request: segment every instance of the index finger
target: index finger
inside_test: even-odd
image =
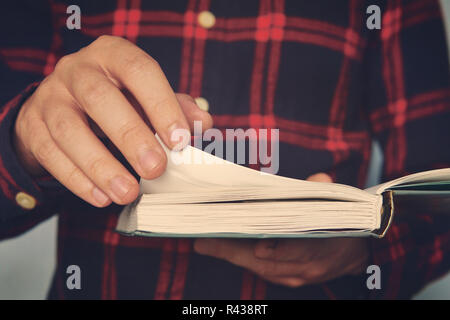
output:
[[[189,125],[180,106],[175,94],[162,70],[157,62],[144,51],[125,39],[120,38],[106,37],[104,41],[106,48],[103,45],[98,54],[101,58],[98,62],[107,74],[124,86],[131,92],[140,104],[155,129],[164,142],[169,148],[173,148],[180,141],[172,141],[171,139],[173,130],[182,129],[189,133]]]

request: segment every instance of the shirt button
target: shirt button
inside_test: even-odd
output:
[[[26,193],[22,192],[18,192],[15,198],[17,204],[24,209],[30,210],[34,208],[36,205],[36,199],[30,195]]]
[[[198,24],[202,27],[206,29],[208,29],[214,26],[216,19],[214,15],[211,12],[207,11],[203,11],[199,13],[198,18]]]
[[[209,104],[207,100],[205,98],[201,97],[194,98],[196,103],[199,108],[205,111],[208,111],[209,109]]]

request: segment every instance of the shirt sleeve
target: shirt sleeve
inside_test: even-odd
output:
[[[53,29],[51,9],[48,1],[1,1],[0,6],[0,36],[2,40],[0,46],[0,107],[0,239],[14,236],[30,228],[51,215],[57,210],[58,197],[54,197],[65,189],[55,181],[46,177],[38,180],[31,177],[21,165],[18,160],[13,147],[12,139],[15,121],[20,108],[24,102],[34,91],[44,77],[52,71],[57,58],[58,40]]]
[[[381,30],[371,32],[365,63],[368,77],[366,92],[366,99],[373,136],[383,148],[384,160],[382,180],[386,181],[411,173],[450,166],[450,101],[449,68],[444,28],[438,0],[421,0],[419,1],[388,1],[386,6],[382,10],[383,15]],[[381,273],[381,289],[370,290],[370,297],[387,299],[402,298],[410,298],[429,282],[443,275],[450,270],[450,215],[432,215],[426,212],[419,214],[413,214],[406,212],[397,212],[392,225],[384,238],[370,240],[372,260],[371,264],[379,265]]]

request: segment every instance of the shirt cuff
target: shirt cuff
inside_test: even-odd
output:
[[[44,203],[44,189],[56,191],[61,191],[62,186],[53,179],[48,177],[37,179],[32,177],[21,164],[16,154],[13,144],[13,134],[15,121],[22,105],[34,92],[40,83],[37,82],[30,85],[21,93],[3,107],[0,112],[0,206],[5,209],[0,211],[0,220],[5,221],[38,209]]]

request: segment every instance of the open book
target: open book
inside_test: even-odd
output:
[[[409,214],[422,210],[432,211],[437,213],[450,211],[450,169],[440,169],[413,174],[364,190],[340,184],[312,182],[276,176],[251,169],[223,160],[193,147],[189,146],[179,152],[172,152],[164,147],[168,158],[167,169],[163,175],[153,180],[141,180],[141,194],[136,201],[125,207],[119,218],[117,229],[120,233],[131,235],[167,237],[236,237],[240,238],[287,237],[313,237],[358,236],[371,235],[382,237],[386,232],[393,218],[394,211],[402,210]]]

